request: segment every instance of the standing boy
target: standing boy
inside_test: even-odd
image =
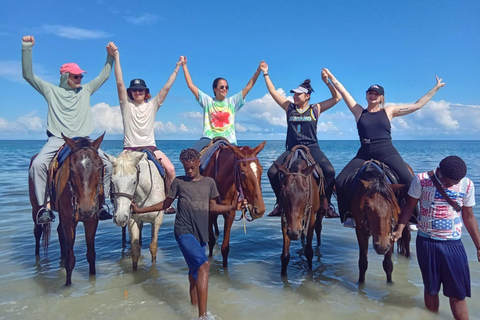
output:
[[[449,156],[442,160],[435,171],[421,173],[413,180],[409,190],[406,204],[399,219],[398,230],[392,234],[396,242],[401,236],[403,229],[408,222],[417,204],[420,199],[420,209],[417,240],[416,239],[417,257],[424,284],[424,300],[427,309],[433,312],[437,312],[439,308],[439,297],[440,285],[443,284],[443,294],[449,298],[451,310],[455,319],[468,319],[468,312],[465,297],[471,297],[470,278],[467,255],[460,239],[463,224],[472,238],[477,251],[477,257],[480,262],[480,234],[478,224],[472,208],[475,204],[475,197],[474,186],[471,180],[465,177],[467,169],[463,160],[456,156]]]
[[[180,159],[185,171],[185,176],[176,177],[173,181],[167,197],[164,201],[148,207],[140,208],[135,204],[131,204],[135,213],[141,213],[164,210],[168,208],[178,196],[177,211],[174,228],[175,237],[189,268],[190,297],[192,305],[198,305],[200,319],[206,316],[207,310],[208,281],[210,264],[204,250],[208,239],[208,224],[209,212],[219,214],[234,210],[240,210],[245,206],[240,202],[235,205],[218,205],[216,199],[219,195],[215,182],[212,178],[202,176],[199,171],[200,161],[200,155],[197,150],[189,148],[181,151]]]

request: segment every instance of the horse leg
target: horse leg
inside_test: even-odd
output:
[[[385,255],[383,262],[383,268],[386,274],[387,282],[388,283],[392,283],[392,279],[393,263],[392,261],[393,243],[392,246],[390,249]]]
[[[126,226],[122,227],[122,248],[125,249],[126,247]]]
[[[315,228],[312,224],[308,229],[306,242],[305,249],[305,255],[307,259],[308,264],[308,268],[311,270],[313,268],[312,263],[314,253],[312,248],[313,236],[315,229]]]
[[[150,246],[151,258],[152,264],[156,264],[156,260],[158,244],[158,232],[163,220],[163,214],[158,214],[151,226],[151,242]]]
[[[210,214],[209,217],[209,243],[208,241],[209,249],[209,257],[212,257],[213,255],[213,249],[216,243],[216,239],[217,239],[214,233],[214,226],[217,220],[216,220],[218,216],[216,215]]]
[[[223,267],[226,268],[228,263],[229,247],[229,243],[231,230],[235,216],[235,211],[228,213],[224,223],[224,236],[222,244],[221,251],[223,258]]]
[[[142,239],[143,223],[140,221],[139,220],[138,227],[139,231],[138,242],[140,247],[140,249],[143,243]]]
[[[323,229],[322,221],[324,216],[319,212],[317,212],[316,217],[315,227],[315,231],[317,238],[317,246],[318,248],[321,244],[321,237],[322,227]]]
[[[72,221],[74,222],[64,223],[63,229],[65,238],[66,256],[65,261],[66,277],[66,281],[65,286],[71,286],[71,280],[72,272],[75,266],[76,260],[73,249],[75,240],[76,232],[76,227],[77,221]],[[68,216],[67,221],[69,217]]]
[[[357,227],[356,230],[357,239],[359,247],[359,259],[358,263],[359,271],[359,277],[358,281],[360,284],[365,282],[365,274],[368,267],[368,244],[369,236],[366,235],[363,230]]]
[[[139,238],[140,230],[137,223],[134,219],[130,219],[128,226],[129,226],[131,245],[131,250],[132,262],[133,270],[135,271],[137,270],[138,262],[140,255],[141,250],[141,246],[139,242]]]
[[[287,275],[287,267],[289,263],[290,257],[289,249],[290,247],[290,243],[291,241],[287,234],[287,230],[286,226],[282,220],[282,225],[283,243],[283,247],[281,257],[281,265],[282,263],[281,270],[281,276],[283,277]]]
[[[402,236],[397,243],[398,248],[398,252],[406,257],[410,257],[410,247],[411,233],[408,227],[408,226],[402,230]]]
[[[85,233],[85,237],[87,248],[87,260],[89,264],[89,271],[90,275],[96,275],[95,263],[96,259],[95,242],[95,236],[98,225],[98,219],[90,218],[88,221],[84,222]]]
[[[214,230],[215,238],[218,238],[220,233],[219,231],[218,222],[218,215],[215,215],[213,224]]]
[[[43,231],[43,229],[42,225],[39,225],[35,223],[34,229],[35,245],[35,256],[37,256],[37,258],[40,254],[40,243]]]
[[[57,231],[61,254],[61,259],[65,259],[67,255],[67,250],[66,239],[62,223],[61,218],[58,226],[57,229]]]

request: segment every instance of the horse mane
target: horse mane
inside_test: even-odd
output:
[[[386,179],[381,172],[374,168],[367,168],[362,178],[362,180],[370,181],[370,186],[366,190],[364,198],[364,201],[369,198],[376,194],[380,194],[389,204],[391,206],[396,206],[397,204],[395,195],[392,189]]]
[[[114,164],[113,165],[113,174],[117,174],[121,176],[135,174],[137,170],[135,163],[134,165],[132,154],[133,156],[134,152],[127,150],[121,153],[117,158]]]
[[[300,172],[301,168],[300,167],[301,164],[305,162],[306,161],[302,159],[298,159],[294,161],[289,169],[289,172],[291,172],[295,173]]]
[[[79,148],[90,147],[92,146],[92,142],[89,138],[85,137],[81,137],[75,140],[75,148]]]

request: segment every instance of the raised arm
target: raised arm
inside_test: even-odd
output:
[[[265,61],[261,61],[260,65],[260,69],[262,70],[266,85],[268,90],[270,94],[277,104],[281,107],[286,111],[288,107],[291,102],[284,97],[279,93],[276,90],[269,76],[268,71],[268,66],[266,62]]]
[[[386,107],[385,106],[385,110],[390,119],[394,117],[406,115],[411,113],[420,109],[434,96],[437,91],[445,85],[445,83],[443,83],[441,78],[439,79],[436,75],[436,83],[434,87],[426,94],[413,104],[403,105],[398,105],[400,106],[394,105]]]
[[[340,93],[349,109],[355,117],[355,118],[357,122],[359,118],[363,110],[363,109],[353,98],[344,87],[334,76],[328,69],[324,68],[323,70],[325,71],[328,77],[335,88]]]
[[[33,87],[39,92],[43,94],[47,91],[48,87],[53,85],[45,81],[34,75],[33,71],[32,52],[32,47],[34,46],[35,42],[34,36],[27,35],[22,38],[22,74],[24,79]]]
[[[165,200],[150,206],[145,207],[141,208],[135,203],[132,203],[131,207],[135,213],[139,214],[143,213],[159,211],[164,210],[170,207],[174,200],[168,196]]]
[[[185,56],[183,56],[183,65],[182,63],[185,78],[187,85],[191,91],[194,95],[197,101],[198,101],[199,97],[199,93],[198,88],[194,85],[188,70],[187,65],[187,57]]]
[[[462,212],[462,217],[464,225],[471,237],[473,241],[476,248],[477,256],[478,261],[480,262],[480,233],[478,223],[473,212],[473,208],[471,207],[463,207]]]
[[[332,96],[333,97],[320,103],[320,113],[321,113],[329,109],[339,102],[342,98],[340,94],[335,88],[329,81],[329,78],[325,68],[323,69],[321,73],[322,81],[326,84],[330,91]]]
[[[158,103],[161,104],[163,103],[178,74],[179,69],[182,64],[183,64],[184,58],[183,56],[180,56],[179,60],[176,64],[176,66],[174,70],[170,76],[167,82],[161,90],[160,90],[158,98]]]
[[[111,50],[115,49],[113,53],[114,59],[115,60],[114,71],[116,80],[117,88],[118,95],[120,103],[126,101],[128,96],[127,97],[127,93],[126,88],[124,84],[123,75],[120,62],[119,52],[117,48],[112,41],[107,45],[107,49],[109,46],[113,49]]]
[[[254,74],[245,87],[242,91],[242,94],[244,100],[246,96],[255,84],[261,71],[260,66],[260,64]]]
[[[112,68],[114,61],[114,55],[117,48],[112,41],[106,46],[107,54],[107,59],[105,64],[102,70],[98,76],[83,86],[83,88],[90,92],[92,94],[99,89],[102,84],[109,78]]]

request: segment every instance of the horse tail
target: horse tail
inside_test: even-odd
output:
[[[45,254],[46,254],[48,250],[50,237],[51,233],[51,223],[47,223],[42,225],[42,246]]]

